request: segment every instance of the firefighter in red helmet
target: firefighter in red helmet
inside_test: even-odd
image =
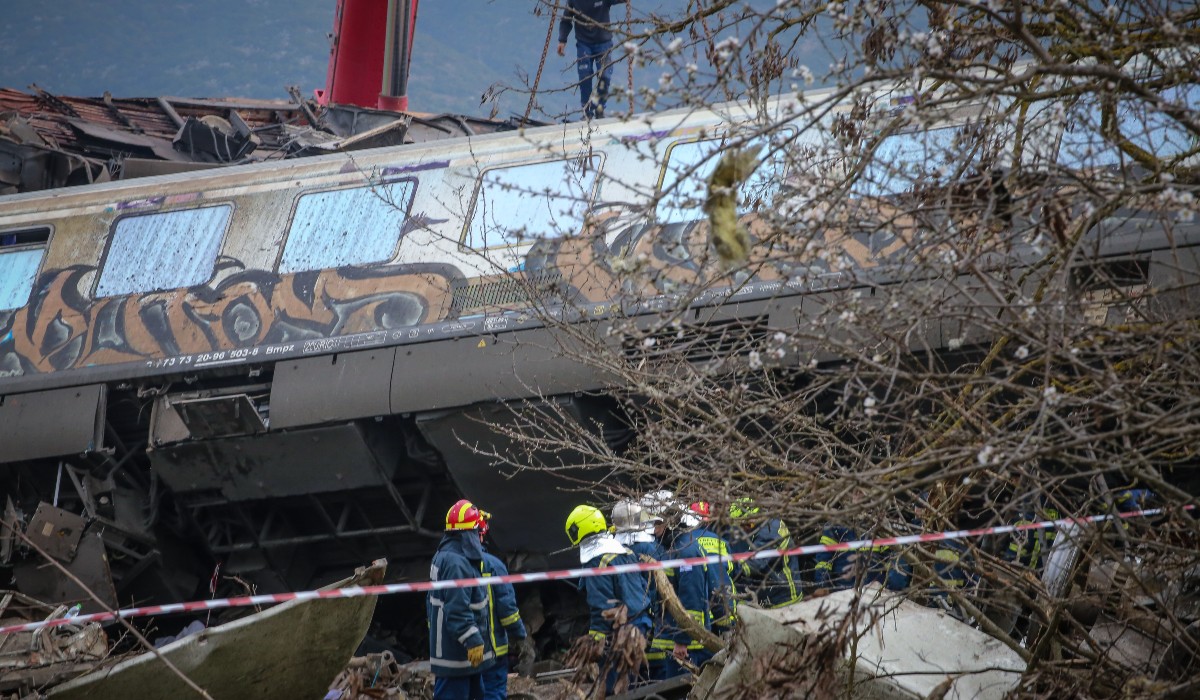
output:
[[[495,663],[494,652],[485,645],[489,632],[488,596],[484,587],[436,589],[427,593],[427,612],[429,627],[429,652],[431,669],[435,677],[434,698],[438,700],[484,700],[483,673]],[[447,511],[444,535],[433,558],[430,574],[431,581],[479,578],[484,557],[480,533],[487,515],[466,499],[457,502]]]

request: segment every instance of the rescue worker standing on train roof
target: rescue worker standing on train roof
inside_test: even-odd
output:
[[[719,563],[709,564],[710,573],[714,575],[717,588],[710,603],[713,620],[713,631],[719,634],[730,632],[736,618],[736,592],[731,578],[735,567],[730,559],[727,563]],[[710,525],[711,511],[711,504],[703,500],[690,504],[688,513],[683,516],[686,522],[696,521],[692,531],[705,556],[717,556],[728,557],[730,553],[727,541],[715,532]]]
[[[803,596],[798,563],[795,557],[785,555],[781,557],[743,560],[734,565],[733,581],[740,589],[749,593],[760,607],[769,608],[786,606],[799,601]],[[726,539],[731,553],[753,552],[791,547],[789,528],[778,518],[765,517],[752,499],[743,497],[730,505],[731,524]]]
[[[557,52],[559,56],[565,56],[566,43],[573,27],[575,31],[577,51],[576,65],[579,81],[581,103],[586,119],[603,118],[613,70],[613,34],[609,27],[611,23],[610,10],[613,5],[624,4],[627,0],[568,0],[564,14],[559,24],[559,42]],[[597,82],[593,92],[593,77]]]
[[[644,573],[634,571],[621,574],[585,577],[580,580],[580,586],[585,593],[589,612],[589,636],[595,641],[606,644],[606,652],[613,651],[610,643],[615,631],[612,621],[623,605],[626,623],[634,627],[644,640],[650,637],[653,627],[650,612],[649,581]],[[581,565],[586,568],[604,568],[618,565],[639,563],[638,557],[609,533],[605,518],[599,509],[585,504],[573,509],[565,522],[565,532],[572,546],[579,547]],[[615,669],[615,660],[607,652],[605,659],[600,668]],[[610,672],[606,682],[610,693],[617,681],[615,672]]]
[[[673,589],[686,612],[696,624],[706,630],[712,631],[712,612],[710,602],[718,590],[717,579],[708,565],[700,564],[666,570]],[[664,543],[666,559],[702,558],[706,556],[692,528],[699,523],[698,518],[687,518],[686,508],[669,492],[660,491],[653,494],[657,516],[664,519]],[[667,677],[686,674],[683,661],[697,667],[712,657],[712,653],[675,623],[669,616],[665,616],[663,629],[655,643],[671,642],[670,655],[667,660]]]
[[[488,615],[488,596],[484,586],[466,588],[450,588],[430,591],[427,595],[430,667],[435,679],[433,696],[437,700],[480,700],[484,698],[483,673],[495,664],[494,652],[486,648],[485,641],[490,633]],[[455,503],[446,514],[445,533],[433,558],[430,571],[430,581],[436,581],[479,578],[484,556],[480,532],[484,516],[471,502],[464,499]]]
[[[484,697],[488,700],[502,700],[508,697],[507,690],[509,659],[519,657],[518,669],[526,676],[534,662],[535,650],[521,618],[514,588],[509,582],[486,587],[488,599],[489,646],[496,658],[496,663],[483,673]],[[484,548],[481,570],[483,577],[505,576],[509,573],[504,563]],[[489,531],[491,514],[481,510],[482,521],[479,538],[483,541]],[[510,638],[515,653],[510,654]]]

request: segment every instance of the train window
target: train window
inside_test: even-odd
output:
[[[963,159],[961,152],[963,145],[958,143],[958,137],[963,131],[961,127],[946,127],[935,129],[893,134],[882,139],[876,147],[870,161],[852,187],[854,193],[864,196],[888,196],[910,191],[919,185],[942,185],[955,178],[955,170],[964,162],[976,162],[972,159]],[[969,143],[964,146],[973,147],[977,144]]]
[[[95,292],[96,298],[187,287],[203,283],[211,278],[216,258],[232,209],[230,204],[200,208],[128,216],[117,219],[114,225],[109,246]]]
[[[44,255],[45,247],[51,231],[48,227],[26,230],[0,232],[0,311],[15,309],[26,306]]]
[[[707,192],[707,181],[720,159],[725,142],[719,139],[697,141],[681,141],[670,145],[660,187],[663,196],[655,210],[660,223],[678,223],[695,221],[705,218],[703,207]],[[784,179],[786,167],[783,148],[762,148],[769,141],[765,138],[750,139],[746,147],[761,147],[760,157],[765,159],[742,186],[739,193],[739,215],[770,204]],[[793,134],[789,132],[779,138],[790,138]]]
[[[1200,146],[1196,138],[1177,120],[1155,109],[1146,101],[1121,100],[1116,106],[1117,130],[1133,146],[1161,159],[1169,159],[1192,151]],[[1100,167],[1116,165],[1126,160],[1113,139],[1103,135],[1101,128],[1102,110],[1094,98],[1079,101],[1067,110],[1063,120],[1066,125],[1060,147],[1059,163],[1069,168]],[[1200,85],[1175,85],[1162,91],[1162,98],[1168,102],[1191,108],[1200,103]]]
[[[464,246],[474,249],[486,249],[526,244],[538,240],[556,238],[581,231],[596,182],[602,158],[596,156],[496,168],[484,172],[478,188],[470,220],[465,231]]]
[[[415,181],[407,179],[386,184],[305,194],[299,197],[278,270],[283,274],[388,261],[396,254],[416,186]]]

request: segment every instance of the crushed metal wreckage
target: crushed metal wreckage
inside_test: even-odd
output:
[[[833,697],[854,683],[853,697],[909,699],[932,697],[998,699],[1016,687],[1026,666],[1024,660],[1001,642],[942,611],[920,605],[871,584],[859,590],[849,589],[775,609],[759,609],[748,605],[738,607],[739,628],[727,650],[718,654],[702,673],[689,697],[695,700],[726,697],[754,688],[750,696],[805,697]]]
[[[424,142],[516,129],[519,119],[495,120],[448,114],[421,114],[333,104],[321,106],[292,89],[290,101],[231,98],[203,99],[173,97],[115,98],[108,94],[98,98],[56,96],[33,84],[28,92],[0,87],[0,195],[232,165]]]
[[[67,624],[62,626],[0,636],[0,698],[8,698],[13,693],[22,694],[30,689],[51,685],[93,670],[109,655],[109,645],[107,636],[99,624],[92,622],[80,625]],[[50,605],[15,591],[0,591],[0,625],[59,619],[73,612],[67,605]]]
[[[183,678],[171,671],[162,659],[169,660],[182,674],[216,698],[252,697],[262,700],[322,697],[331,680],[342,670],[365,636],[375,610],[376,596],[287,602],[251,615],[183,636],[152,651],[111,655],[107,635],[99,624],[68,625],[0,636],[0,697],[103,700],[134,697],[146,700],[184,698],[190,691]],[[67,613],[67,606],[51,607],[17,593],[0,593],[0,617],[5,623],[53,619]],[[322,590],[382,583],[387,563],[380,559],[368,567],[359,568],[353,576],[328,585]]]

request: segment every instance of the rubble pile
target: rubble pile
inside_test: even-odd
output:
[[[398,700],[426,700],[433,697],[433,677],[427,660],[400,665],[391,651],[352,658],[346,667],[331,684],[324,700],[373,700],[383,698]]]
[[[91,671],[108,658],[110,650],[107,636],[99,624],[93,622],[81,625],[69,624],[0,636],[0,699],[23,697],[40,689]],[[0,596],[0,626],[59,619],[78,609],[65,606],[51,606],[14,591],[1,591]]]

